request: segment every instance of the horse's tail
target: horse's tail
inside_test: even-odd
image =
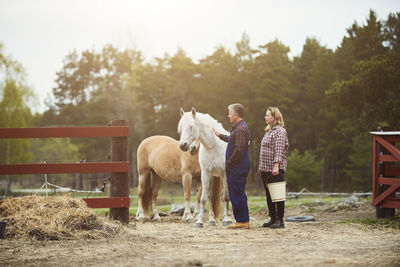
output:
[[[143,203],[143,207],[145,215],[150,215],[151,212],[152,202],[151,184],[152,180],[151,171],[147,176],[146,174],[146,178],[144,182],[144,193],[142,199]]]
[[[141,205],[143,209],[144,214],[146,215],[150,215],[151,209],[151,171],[144,171],[146,172],[140,175],[139,176],[138,193],[138,197],[141,202]]]
[[[212,185],[212,193],[211,200],[214,214],[216,219],[219,218],[220,209],[221,195],[221,179],[220,177],[216,177],[214,176],[212,180],[213,180]]]
[[[148,216],[150,215],[151,209],[151,169],[148,163],[148,157],[147,153],[143,147],[143,141],[139,146],[137,153],[137,167],[139,176],[138,191],[138,199],[140,205],[143,209],[143,213]]]
[[[145,144],[143,141],[139,146],[137,152],[137,168],[139,177],[138,186],[138,199],[143,209],[143,213],[146,215],[150,215],[151,211],[151,191],[152,175],[152,171],[148,163],[148,154],[145,148]]]

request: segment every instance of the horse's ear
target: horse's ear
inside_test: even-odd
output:
[[[196,114],[196,111],[194,107],[192,107],[192,114],[194,118]]]
[[[183,116],[185,112],[184,111],[181,107],[180,110],[181,118]]]

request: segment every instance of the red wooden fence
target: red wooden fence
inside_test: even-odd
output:
[[[400,188],[400,164],[400,150],[395,146],[396,142],[400,142],[400,132],[372,132],[373,136],[373,200],[372,205],[377,208],[376,216],[380,218],[394,215],[394,209],[400,209],[400,199],[396,198],[395,194]]]
[[[129,208],[130,204],[129,193],[129,185],[128,176],[129,172],[128,147],[129,128],[126,120],[114,120],[107,126],[77,127],[52,127],[30,128],[0,128],[0,138],[48,138],[77,137],[111,137],[111,162],[73,163],[53,163],[31,164],[0,164],[0,175],[11,174],[48,174],[71,173],[96,173],[111,172],[110,194],[110,198],[98,198],[84,199],[90,208],[110,208],[110,215],[113,219],[120,220],[127,223],[129,220]]]

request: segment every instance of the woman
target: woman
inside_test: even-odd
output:
[[[277,107],[269,107],[266,112],[265,120],[267,125],[265,134],[261,142],[259,169],[264,185],[269,213],[270,218],[269,222],[264,223],[262,227],[269,227],[274,229],[279,228],[284,228],[284,224],[283,220],[284,214],[284,201],[276,202],[272,202],[270,194],[267,185],[269,183],[279,182],[284,181],[284,175],[286,170],[287,164],[288,139],[286,129],[285,131],[283,116]]]

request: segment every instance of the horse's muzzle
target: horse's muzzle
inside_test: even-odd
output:
[[[189,147],[187,143],[183,143],[179,145],[179,146],[182,151],[187,151]]]
[[[191,148],[190,151],[191,154],[194,155],[197,153],[197,149],[195,146]]]

